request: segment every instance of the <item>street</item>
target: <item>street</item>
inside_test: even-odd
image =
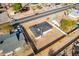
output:
[[[10,23],[13,25],[17,23],[22,23],[30,21],[35,20],[38,18],[39,18],[49,15],[54,14],[58,12],[66,10],[72,8],[74,6],[78,6],[79,4],[75,4],[71,5],[59,8],[51,10],[41,13],[37,14],[39,15],[34,15],[23,18],[22,18],[18,20],[18,19],[15,21]]]

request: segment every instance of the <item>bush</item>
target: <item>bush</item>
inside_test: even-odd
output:
[[[66,20],[67,19],[62,19],[60,27],[63,31],[67,32],[68,31],[74,27],[75,24],[76,26],[76,22],[73,20],[68,19]]]
[[[14,3],[16,4],[12,4],[14,5],[12,6],[14,11],[17,12],[19,12],[22,8],[22,7],[21,3]]]

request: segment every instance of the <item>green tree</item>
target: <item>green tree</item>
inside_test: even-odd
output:
[[[17,12],[19,12],[22,8],[22,7],[21,3],[14,3],[16,4],[12,4],[14,5],[12,6],[14,11]]]
[[[68,19],[62,19],[60,27],[62,30],[66,32],[73,28],[76,23],[74,20]]]

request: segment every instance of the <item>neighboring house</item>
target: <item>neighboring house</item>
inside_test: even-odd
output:
[[[68,15],[70,19],[71,17],[72,20],[76,20],[78,25],[79,23],[79,10],[75,9],[72,9],[70,14]]]
[[[79,16],[79,10],[75,9],[71,9],[71,11],[68,16],[69,16],[69,18],[76,20],[78,20]]]
[[[30,7],[30,10],[20,13],[17,13],[13,15],[10,14],[13,19],[19,19],[25,17],[32,15],[33,15],[33,11]]]
[[[22,10],[19,12],[15,14],[15,10],[14,12],[12,7],[7,10],[10,17],[14,19],[18,19],[32,15],[33,15],[33,11],[32,8],[29,7],[29,3],[22,3]]]

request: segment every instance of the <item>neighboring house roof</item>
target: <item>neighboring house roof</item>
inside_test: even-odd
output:
[[[28,16],[33,15],[33,10],[31,8],[30,10],[22,13],[17,13],[12,16],[13,19],[18,19],[23,18]]]
[[[69,17],[71,17],[75,18],[79,17],[79,10],[75,9],[72,9],[70,15],[69,13]]]
[[[4,12],[0,14],[0,24],[7,22],[11,21],[10,20],[10,19],[7,14],[7,12]]]

